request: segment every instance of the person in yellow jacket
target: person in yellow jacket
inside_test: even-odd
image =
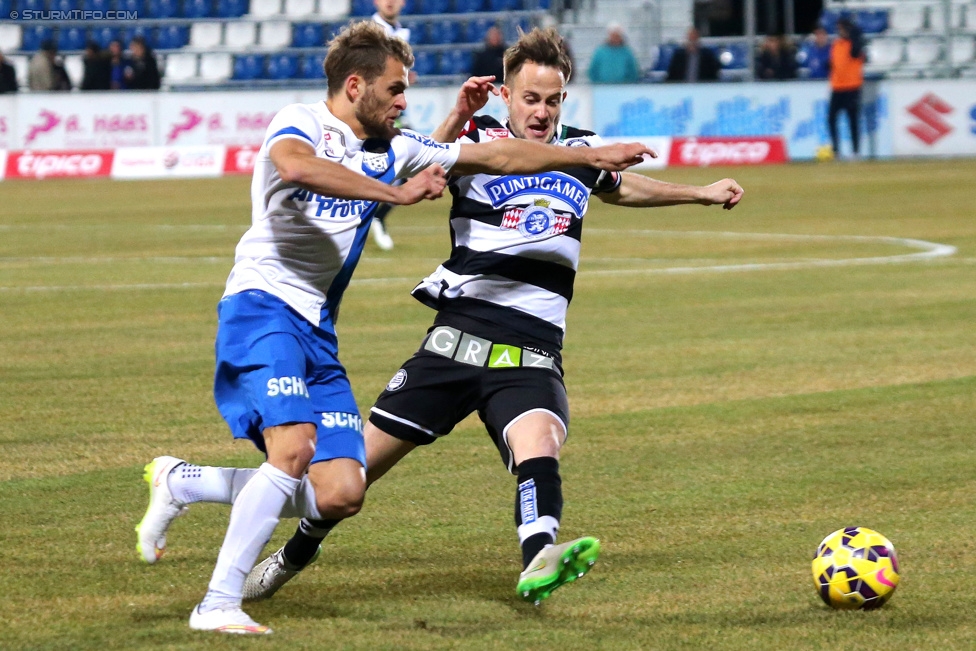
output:
[[[856,158],[859,154],[859,122],[861,98],[861,91],[863,84],[863,68],[865,61],[863,37],[858,27],[848,17],[843,17],[838,20],[838,36],[831,47],[830,56],[830,75],[831,95],[828,116],[828,121],[834,157],[839,156],[839,137],[837,125],[838,116],[842,111],[846,113],[850,127],[853,152]]]

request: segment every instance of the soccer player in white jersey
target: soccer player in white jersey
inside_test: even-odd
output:
[[[408,44],[367,21],[348,26],[332,43],[325,62],[329,96],[321,103],[287,106],[273,118],[257,158],[252,184],[252,225],[238,244],[234,265],[218,308],[214,394],[219,409],[236,438],[250,438],[267,456],[267,463],[250,473],[198,468],[173,457],[159,457],[147,466],[145,477],[150,486],[150,506],[137,528],[137,548],[144,560],[154,564],[165,550],[165,530],[188,502],[201,500],[233,502],[229,525],[206,596],[191,612],[190,628],[238,634],[268,634],[272,630],[253,621],[241,608],[244,581],[283,514],[337,520],[357,513],[365,490],[365,455],[360,418],[345,372],[338,359],[335,324],[342,295],[358,262],[377,201],[406,204],[441,195],[446,169],[465,174],[484,172],[523,174],[582,165],[621,171],[650,151],[638,143],[583,151],[529,143],[441,144],[413,132],[396,130],[393,123],[406,106],[407,71],[414,61]],[[394,180],[413,176],[402,188],[390,187]]]

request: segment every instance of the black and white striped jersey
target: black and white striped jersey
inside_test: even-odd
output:
[[[453,203],[450,215],[452,256],[412,290],[414,298],[439,311],[434,325],[448,325],[494,341],[539,348],[558,357],[562,345],[567,308],[570,302],[579,258],[583,219],[592,192],[611,192],[620,185],[620,175],[591,168],[576,168],[558,172],[500,176],[481,174],[450,178]],[[507,128],[491,117],[477,116],[467,124],[458,142],[474,143],[512,136]],[[561,146],[597,146],[602,143],[594,133],[562,125],[552,143]]]

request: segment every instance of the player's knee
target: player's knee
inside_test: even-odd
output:
[[[363,504],[365,492],[364,484],[355,484],[351,482],[343,484],[330,486],[328,490],[320,492],[316,490],[316,501],[319,512],[330,519],[342,519],[351,517],[359,513]]]
[[[267,429],[263,432],[267,449],[269,463],[298,479],[310,463],[315,451],[315,425],[303,423],[299,424],[272,427]]]

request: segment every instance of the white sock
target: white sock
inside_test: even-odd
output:
[[[220,608],[241,608],[243,585],[248,574],[255,564],[263,548],[270,538],[279,521],[279,516],[285,504],[298,488],[300,481],[265,462],[240,492],[233,506],[227,531],[207,593],[199,607],[201,613]]]
[[[200,466],[184,463],[173,468],[168,476],[168,485],[174,499],[185,504],[200,502],[210,502],[232,504],[251,477],[257,472],[258,468],[233,468]]]
[[[185,504],[204,502],[234,504],[247,482],[258,472],[258,468],[237,468],[198,466],[185,463],[173,468],[168,477],[168,485],[174,499]],[[317,508],[314,488],[306,474],[293,495],[289,497],[281,514],[280,518],[306,518],[317,520],[322,517]]]

